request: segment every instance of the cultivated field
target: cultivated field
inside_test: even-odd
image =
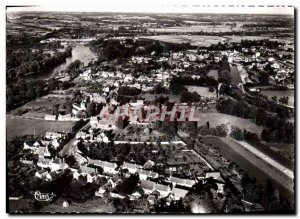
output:
[[[218,44],[219,42],[223,42],[227,39],[226,38],[217,36],[210,36],[182,35],[159,35],[155,36],[145,36],[140,38],[143,38],[155,40],[158,40],[163,42],[178,43],[178,44],[185,43],[189,43],[192,45],[196,46],[200,46],[207,47],[213,44]]]
[[[270,37],[264,36],[223,36],[228,39],[229,39],[229,42],[240,42],[242,40],[259,40],[266,39],[270,39]]]
[[[36,134],[37,135],[45,135],[46,132],[71,132],[75,122],[63,121],[64,122],[57,121],[53,121],[37,120],[33,119],[17,118],[12,118],[7,116],[6,119],[6,126],[7,140],[10,140],[17,136],[32,135]]]
[[[211,32],[215,33],[224,32],[239,31],[243,29],[239,27],[235,28],[231,28],[230,26],[218,25],[191,25],[193,26],[185,27],[179,27],[173,26],[175,27],[154,28],[149,28],[150,31],[161,33],[161,32],[165,33],[166,32],[171,33],[178,32],[182,33],[191,32],[202,32],[200,31],[207,32]]]
[[[177,44],[185,43],[189,43],[194,46],[200,46],[207,47],[213,44],[217,44],[220,42],[222,43],[227,41],[232,42],[239,42],[246,39],[249,40],[255,40],[268,39],[271,37],[263,36],[222,36],[224,37],[218,36],[214,36],[194,35],[187,35],[184,34],[180,35],[165,35],[147,36],[140,37],[154,40],[158,40],[164,42],[179,43]]]

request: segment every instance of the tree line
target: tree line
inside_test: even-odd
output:
[[[218,112],[235,116],[247,119],[251,119],[253,122],[259,126],[265,126],[266,128],[262,133],[262,139],[268,142],[275,142],[294,143],[294,124],[287,121],[283,118],[278,117],[278,115],[271,113],[261,107],[256,107],[247,103],[247,102],[243,100],[239,101],[235,101],[231,99],[220,99],[217,103],[216,109],[217,107]],[[267,137],[266,134],[270,134]],[[269,136],[271,134],[272,138]]]

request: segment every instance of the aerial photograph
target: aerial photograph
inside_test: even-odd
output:
[[[69,11],[37,6],[7,6],[5,15],[6,37],[6,213],[13,214],[95,213],[100,214],[141,214],[146,215],[169,214],[191,215],[196,214],[295,214],[295,100],[295,65],[295,32],[294,7],[285,5],[248,7],[249,6],[229,7],[221,13],[220,6],[199,7],[199,13],[125,12],[86,10]]]

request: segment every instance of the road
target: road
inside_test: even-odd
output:
[[[280,163],[273,159],[271,157],[252,146],[248,143],[243,141],[239,141],[233,140],[238,143],[247,149],[251,152],[253,153],[258,157],[264,160],[269,164],[280,171],[281,172],[287,176],[292,179],[294,179],[294,175],[293,171],[282,165]]]
[[[294,181],[293,176],[287,170],[287,172],[277,166],[272,166],[276,163],[274,162],[269,163],[269,156],[262,152],[264,154],[262,159],[262,154],[257,153],[249,147],[247,148],[239,142],[235,141],[231,138],[210,136],[203,136],[202,139],[206,145],[212,144],[216,146],[220,149],[220,152],[226,159],[239,165],[241,169],[248,173],[251,177],[255,177],[262,186],[265,186],[268,180],[271,179],[274,185],[279,191],[282,196],[288,199],[290,203],[294,203]],[[264,158],[267,157],[267,159]]]
[[[77,146],[78,145],[74,145],[77,139],[76,138],[76,134],[81,131],[89,128],[90,126],[90,122],[89,122],[81,128],[75,135],[63,148],[59,153],[59,154],[61,157],[69,155],[74,155],[76,154],[78,149]]]

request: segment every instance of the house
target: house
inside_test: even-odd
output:
[[[49,163],[49,169],[50,167],[51,171],[63,170],[68,168],[69,167],[68,164],[67,164],[63,162],[62,161],[60,158],[57,158],[53,160]]]
[[[222,177],[220,172],[216,171],[217,172],[207,172],[205,176],[205,180],[210,179],[208,178],[213,178],[215,180],[218,187],[217,193],[218,191],[218,193],[222,193],[224,192],[224,188],[225,182],[223,178]]]
[[[49,168],[50,166],[51,159],[48,159],[43,157],[39,157],[39,159],[37,163],[37,167],[38,166],[42,168]]]
[[[131,199],[131,200],[135,200],[141,198],[144,193],[143,189],[140,187],[136,187],[136,188],[132,194],[130,195]]]
[[[184,179],[172,176],[170,177],[167,179],[166,178],[166,182],[172,183],[173,187],[175,187],[177,185],[190,188],[195,184],[195,181],[193,180],[188,179]]]
[[[43,146],[39,147],[35,152],[35,154],[36,154],[40,157],[50,157],[51,155],[51,154],[48,149],[48,146],[45,147]]]
[[[106,99],[98,93],[91,93],[93,94],[88,94],[86,95],[90,97],[90,101],[92,101],[96,103],[106,103]]]
[[[143,106],[144,102],[143,100],[138,100],[135,102],[130,102],[129,105],[133,107],[139,107]]]
[[[155,190],[153,190],[159,192],[160,196],[161,197],[165,197],[169,195],[170,191],[170,187],[166,185],[160,184],[156,184],[155,186]]]
[[[173,188],[170,193],[170,197],[171,195],[174,200],[178,200],[182,199],[186,196],[189,191],[187,190],[177,188]]]
[[[62,133],[52,132],[46,132],[45,137],[45,138],[50,139],[55,139],[62,138],[63,137]]]
[[[76,114],[80,111],[85,111],[86,109],[85,104],[82,102],[80,105],[76,103],[75,102],[72,106],[72,114],[74,115],[78,115]]]
[[[97,172],[96,168],[94,168],[86,166],[80,166],[81,173],[90,174],[96,174]]]
[[[92,78],[91,69],[89,69],[83,72],[84,73],[79,74],[79,78],[83,79],[84,80],[91,80]]]
[[[119,101],[118,103],[113,97],[110,101],[110,106],[115,106],[119,105]]]
[[[109,193],[108,190],[107,190],[102,187],[101,187],[95,192],[95,196],[103,197],[107,195]]]
[[[21,158],[20,157],[20,162],[24,163],[22,164],[33,165],[34,164],[32,160],[25,160]]]
[[[152,169],[155,164],[155,162],[150,160],[149,160],[143,165],[143,169],[149,170]]]
[[[44,169],[37,171],[35,174],[36,177],[47,181],[52,180],[52,178],[48,171]]]
[[[150,205],[154,205],[157,200],[157,197],[154,195],[150,195],[147,197],[147,201],[148,201]]]
[[[89,165],[93,165],[94,166],[103,168],[103,172],[109,174],[115,174],[118,172],[115,169],[117,168],[117,164],[105,161],[89,159],[88,162]]]
[[[56,149],[60,146],[60,140],[56,138],[51,141],[51,145]]]
[[[55,121],[56,119],[56,115],[52,115],[46,114],[45,115],[44,119],[50,121]]]
[[[123,182],[122,181],[121,178],[117,175],[114,176],[108,180],[109,184],[110,182],[113,189],[114,188],[119,184]]]
[[[39,141],[32,140],[28,140],[24,142],[24,145],[23,150],[29,150],[36,151],[37,149],[41,144]]]
[[[128,169],[129,173],[135,173],[139,170],[137,169],[142,169],[142,166],[140,165],[129,163],[128,163],[124,161],[123,165],[120,167],[123,169]]]
[[[100,119],[100,117],[91,117],[90,122],[91,127],[94,128],[101,128],[99,129],[107,130],[116,129],[116,126],[115,126],[113,121],[103,118]],[[101,139],[102,141],[102,138]]]
[[[82,131],[78,132],[76,135],[76,139],[80,139],[80,138],[84,140],[85,139],[89,138],[92,139],[92,134],[87,133]]]
[[[102,132],[102,134],[101,132],[99,136],[98,136],[100,140],[101,137],[101,141],[105,143],[108,143],[109,141],[108,137]]]
[[[140,186],[143,189],[144,193],[149,195],[150,194],[155,190],[155,187],[156,183],[148,180],[139,180],[141,181]]]
[[[137,172],[139,174],[139,178],[145,180],[147,180],[149,178],[155,179],[159,177],[158,173],[154,172],[141,169],[138,169]]]
[[[82,165],[87,163],[89,161],[84,157],[83,157],[81,153],[76,153],[75,156],[75,158],[79,165]]]

